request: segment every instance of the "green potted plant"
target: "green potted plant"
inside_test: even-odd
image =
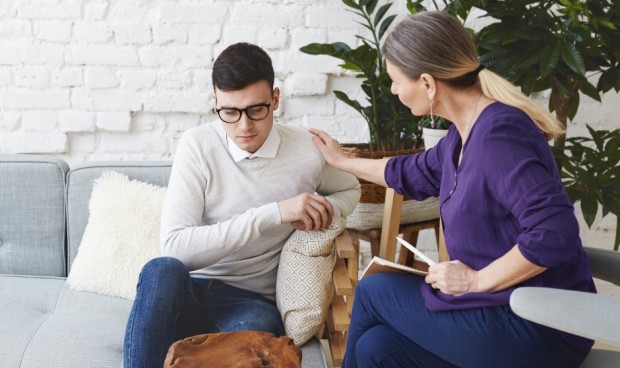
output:
[[[472,32],[483,64],[491,70],[509,79],[526,94],[550,90],[549,108],[566,128],[568,120],[572,120],[577,112],[581,98],[580,93],[600,102],[602,93],[620,89],[620,2],[613,0],[562,0],[555,2],[543,2],[535,0],[468,0],[464,1],[444,1],[447,11],[465,20],[474,6],[494,21],[476,32]],[[581,209],[587,225],[591,227],[600,203],[604,214],[612,213],[619,217],[614,248],[619,249],[620,208],[616,191],[609,189],[617,184],[613,175],[618,171],[616,157],[618,132],[596,131],[589,128],[592,138],[577,137],[566,140],[564,135],[553,141],[559,168],[572,201],[581,201]],[[603,172],[603,166],[608,166],[609,172]],[[589,150],[588,144],[596,146]]]
[[[397,15],[387,15],[393,5],[390,1],[380,6],[378,0],[341,0],[347,9],[360,19],[360,23],[370,32],[368,36],[357,35],[362,44],[354,48],[342,42],[328,43],[312,43],[301,48],[302,52],[312,55],[327,55],[338,59],[342,62],[340,66],[360,80],[362,90],[366,96],[364,101],[356,101],[342,91],[334,91],[336,98],[356,110],[367,122],[370,138],[368,144],[360,145],[343,144],[343,146],[353,146],[349,151],[351,155],[372,158],[379,158],[422,151],[421,129],[420,122],[422,118],[414,116],[409,109],[401,103],[397,96],[391,93],[391,81],[381,54],[380,43]],[[385,194],[385,188],[375,184],[360,180],[362,188],[360,204],[348,218],[348,228],[362,231],[381,227]],[[413,223],[423,220],[430,220],[438,217],[438,200],[433,198],[420,202],[406,198],[402,208],[401,223]],[[421,10],[420,1],[415,2],[415,7]]]
[[[424,144],[425,149],[428,149],[436,145],[443,137],[447,135],[448,130],[452,123],[450,121],[440,117],[433,117],[433,120],[429,117],[425,117],[420,120],[420,125],[422,128],[422,137]]]
[[[615,214],[618,220],[616,227],[614,250],[618,250],[620,246],[620,128],[612,131],[598,131],[587,126],[591,137],[572,137],[566,139],[565,150],[559,154],[564,164],[562,175],[563,182],[568,193],[573,201],[580,201],[582,213],[587,226],[591,227],[599,210],[600,205],[603,217],[610,213]]]
[[[342,60],[341,68],[352,73],[361,80],[361,87],[366,96],[365,103],[352,99],[345,93],[341,91],[334,91],[336,98],[358,111],[366,120],[370,137],[368,144],[368,151],[396,151],[412,148],[420,144],[419,138],[420,134],[419,119],[411,114],[411,111],[400,102],[397,96],[393,95],[390,90],[391,84],[380,49],[380,42],[397,15],[386,15],[393,3],[387,3],[378,7],[379,0],[343,0],[344,5],[353,13],[361,19],[360,23],[370,31],[370,37],[356,36],[362,43],[355,49],[343,42],[327,43],[313,43],[300,48],[302,52],[313,55],[326,55]]]
[[[618,69],[620,60],[620,2],[613,0],[562,0],[558,2],[543,2],[532,0],[485,1],[476,0],[469,3],[499,21],[485,27],[475,34],[482,63],[492,70],[507,77],[527,94],[550,90],[549,109],[555,112],[556,118],[566,127],[567,121],[573,119],[579,107],[581,93],[600,102],[600,94],[614,89],[617,93],[620,89],[620,73]],[[565,135],[554,140],[554,147],[559,151],[563,151]],[[598,80],[595,86],[588,78],[598,74]],[[563,163],[557,162],[560,169]]]

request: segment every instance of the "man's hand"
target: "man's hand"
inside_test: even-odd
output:
[[[458,296],[470,292],[474,292],[478,291],[477,278],[477,272],[461,262],[457,260],[455,261],[437,263],[429,267],[429,274],[425,278],[425,282],[431,285],[434,289],[438,289],[445,294],[449,295]]]
[[[333,207],[325,197],[315,194],[303,193],[299,195],[277,203],[279,207],[281,216],[282,222],[290,224],[297,230],[311,231],[312,230],[316,231],[327,228],[331,224],[334,213]]]

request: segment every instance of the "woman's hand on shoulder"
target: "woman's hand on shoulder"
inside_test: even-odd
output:
[[[313,142],[319,150],[327,162],[334,167],[338,167],[339,162],[346,158],[346,156],[340,145],[338,141],[323,131],[318,129],[310,128],[309,132],[314,135]]]
[[[479,291],[477,277],[479,273],[456,259],[455,261],[437,263],[429,267],[429,274],[425,278],[425,282],[435,289],[439,290],[446,295],[458,296],[466,293]]]

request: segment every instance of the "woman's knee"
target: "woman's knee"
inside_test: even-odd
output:
[[[385,346],[391,342],[390,336],[386,336],[386,329],[380,325],[371,328],[361,335],[357,342],[355,349],[357,362],[364,362],[365,365],[371,367],[379,367],[382,359],[389,346]]]
[[[355,301],[361,301],[377,296],[380,291],[384,289],[386,285],[389,285],[390,281],[386,279],[386,273],[379,273],[377,274],[371,275],[360,280],[356,286],[355,293]]]

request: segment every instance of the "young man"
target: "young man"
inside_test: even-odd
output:
[[[359,201],[360,187],[356,178],[328,165],[313,144],[311,136],[306,130],[273,124],[273,113],[279,106],[280,90],[274,87],[274,73],[270,57],[257,46],[240,42],[225,49],[213,64],[214,99],[219,121],[188,130],[180,141],[174,161],[162,215],[161,242],[163,256],[145,264],[139,279],[136,298],[129,318],[125,339],[125,368],[161,367],[169,346],[178,339],[202,333],[254,330],[283,334],[283,325],[274,301],[276,278],[280,252],[286,240],[295,229],[316,231],[329,226],[333,216],[347,217]]]

